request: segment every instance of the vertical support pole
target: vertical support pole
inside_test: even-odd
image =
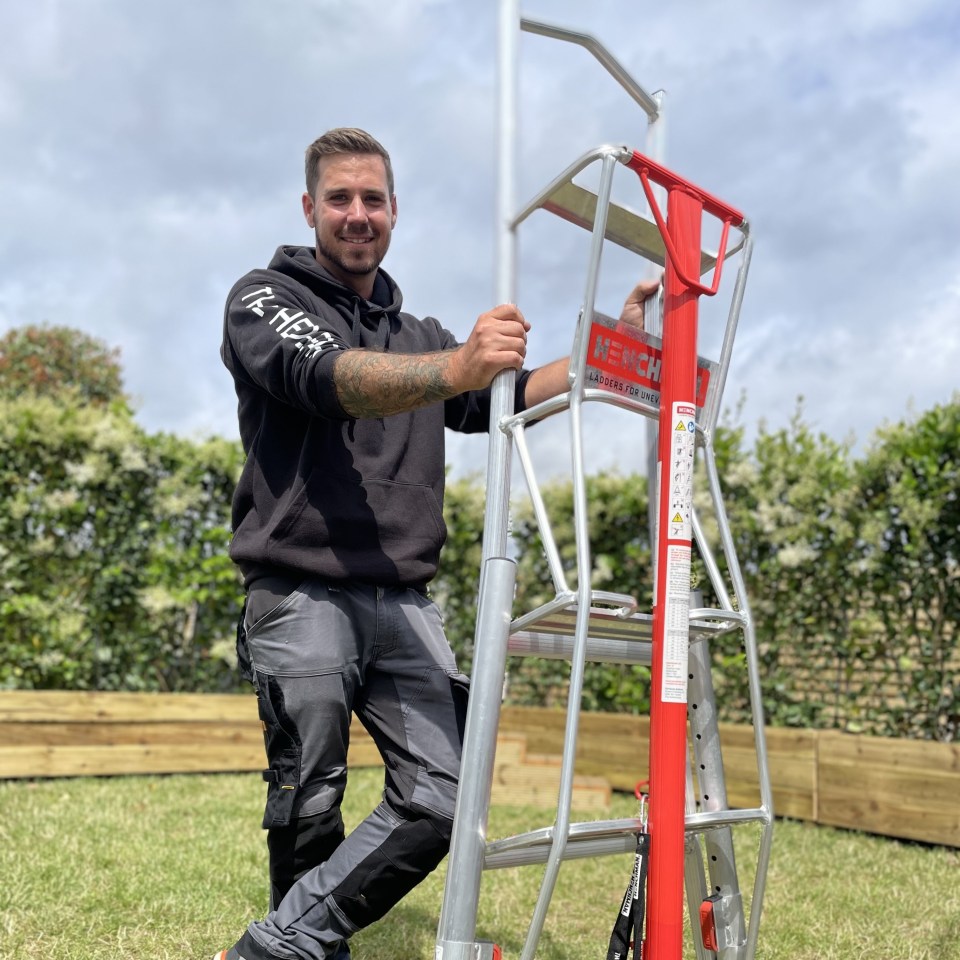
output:
[[[462,771],[457,797],[447,876],[439,921],[436,948],[436,960],[475,960],[476,917],[479,900],[486,839],[486,828],[492,784],[495,746],[500,712],[500,699],[516,573],[516,563],[506,558],[491,558],[482,568],[476,637],[478,650],[482,645],[482,662],[475,662],[465,734],[463,756],[470,759]]]
[[[492,386],[481,577],[471,685],[462,757],[470,759],[461,768],[445,888],[436,940],[436,960],[474,960],[479,955],[475,937],[495,751],[517,565],[507,557],[508,546],[511,439],[500,427],[501,419],[514,411],[515,371],[506,370],[496,376]],[[515,185],[516,98],[519,36],[519,0],[500,0],[499,13],[497,240],[497,296],[500,302],[514,299],[515,257],[515,233],[512,225]]]
[[[495,294],[498,304],[515,300],[516,234],[511,222],[515,213],[516,166],[517,84],[519,49],[519,0],[500,0],[498,28],[498,108],[496,218],[496,259],[497,281]],[[503,370],[493,379],[491,399],[490,435],[486,482],[487,497],[484,520],[483,558],[507,555],[509,511],[511,440],[498,426],[502,418],[511,414],[514,408],[515,370]]]
[[[688,276],[699,277],[702,202],[676,185],[668,191],[667,223],[680,263],[669,257],[665,275],[663,365],[658,448],[660,495],[653,631],[650,761],[650,860],[648,880],[647,960],[681,960],[683,946],[685,795],[687,756],[686,725],[688,668],[689,604],[692,527],[692,481],[696,426],[696,361],[698,294],[683,282],[677,268]]]

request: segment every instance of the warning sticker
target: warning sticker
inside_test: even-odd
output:
[[[687,703],[689,622],[689,606],[691,551],[690,546],[670,545],[667,551],[663,667],[661,683],[661,702]]]
[[[696,432],[696,408],[692,402],[677,402],[672,405],[672,420],[669,489],[669,506],[670,526],[668,540],[690,540],[692,536],[691,513],[692,507],[693,473]]]

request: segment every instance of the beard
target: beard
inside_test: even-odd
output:
[[[324,242],[320,235],[319,231],[315,231],[317,252],[348,275],[364,276],[376,271],[385,256],[389,242],[389,236],[384,244],[382,237],[374,238],[370,244],[354,247],[341,241],[336,245]]]

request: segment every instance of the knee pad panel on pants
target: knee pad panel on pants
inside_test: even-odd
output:
[[[379,919],[384,915],[438,865],[448,851],[453,823],[445,818],[424,816],[414,820],[402,820],[381,845],[354,868],[331,893],[339,909],[350,922],[359,929]]]
[[[275,908],[297,880],[310,870],[327,861],[344,839],[344,827],[339,808],[317,815],[295,819],[289,826],[270,828],[267,833],[271,890],[271,904]]]

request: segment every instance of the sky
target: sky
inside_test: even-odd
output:
[[[237,437],[235,394],[219,356],[223,302],[235,279],[267,261],[280,243],[312,243],[300,209],[304,147],[334,126],[364,126],[392,152],[400,216],[385,266],[403,290],[406,310],[435,316],[462,339],[495,300],[496,4],[489,0],[170,0],[158,5],[114,0],[0,0],[0,246],[0,331],[35,322],[75,326],[120,348],[126,384],[144,428],[193,436]],[[863,449],[876,429],[952,399],[960,364],[960,6],[953,0],[741,1],[644,4],[631,0],[529,0],[522,14],[594,34],[649,92],[665,90],[666,161],[674,170],[746,213],[756,242],[724,404],[748,432],[785,427],[799,408],[813,428]],[[608,141],[644,149],[646,117],[584,49],[526,33],[521,38],[518,199],[525,200],[588,149]],[[536,365],[567,352],[583,294],[585,234],[540,212],[519,235],[517,302],[532,324],[529,360]],[[642,427],[605,407],[590,424],[590,468],[643,470]],[[598,308],[613,314],[644,265],[614,249],[604,260]],[[566,463],[566,425],[549,422],[531,433],[547,475]],[[481,471],[487,454],[482,437],[449,437],[447,454],[455,475]],[[709,355],[724,318],[711,303],[701,310],[701,351]],[[617,195],[641,210],[639,189],[626,170]]]

